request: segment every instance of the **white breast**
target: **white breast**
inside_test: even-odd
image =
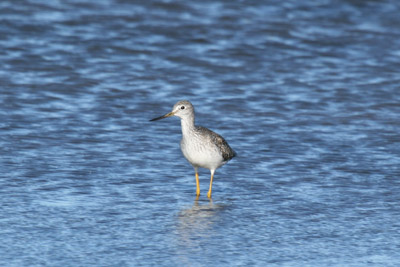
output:
[[[198,136],[193,136],[192,134],[190,140],[183,138],[181,141],[181,149],[183,154],[188,161],[195,167],[200,167],[215,170],[223,164],[223,159],[217,147],[211,144]]]

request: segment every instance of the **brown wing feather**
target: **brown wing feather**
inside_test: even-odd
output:
[[[224,161],[228,161],[234,157],[236,156],[236,152],[232,149],[223,137],[216,133],[204,127],[198,126],[197,125],[198,130],[208,135],[213,143],[217,146],[224,160]]]

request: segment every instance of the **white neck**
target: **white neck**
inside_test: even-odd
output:
[[[181,123],[182,135],[184,135],[194,130],[195,126],[194,121],[194,116],[189,117],[181,118]]]

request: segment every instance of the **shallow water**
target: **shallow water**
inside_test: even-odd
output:
[[[266,266],[396,266],[400,260],[400,88],[400,28],[400,4],[396,1],[315,1],[311,3],[290,2],[170,1],[27,1],[22,5],[8,0],[0,2],[0,82],[0,170],[0,265],[5,266]],[[175,117],[155,122],[147,120],[170,111],[174,103],[181,99],[191,100],[196,109],[197,123],[210,128],[225,137],[239,155],[215,173],[212,202],[206,198],[210,171],[201,169],[200,180],[202,194],[196,202],[194,171],[180,153],[179,142],[181,137],[179,120]]]

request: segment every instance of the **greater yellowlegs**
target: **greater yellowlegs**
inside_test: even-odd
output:
[[[195,170],[196,186],[196,192],[197,198],[200,194],[198,170],[199,166],[210,170],[211,174],[209,189],[207,196],[211,198],[213,178],[216,169],[220,167],[236,156],[235,152],[228,144],[223,137],[204,127],[199,126],[195,126],[195,121],[194,106],[188,101],[184,100],[176,103],[173,107],[172,111],[162,116],[155,118],[149,121],[154,121],[172,116],[176,116],[181,119],[182,139],[180,143],[181,150],[186,159],[191,163]]]

